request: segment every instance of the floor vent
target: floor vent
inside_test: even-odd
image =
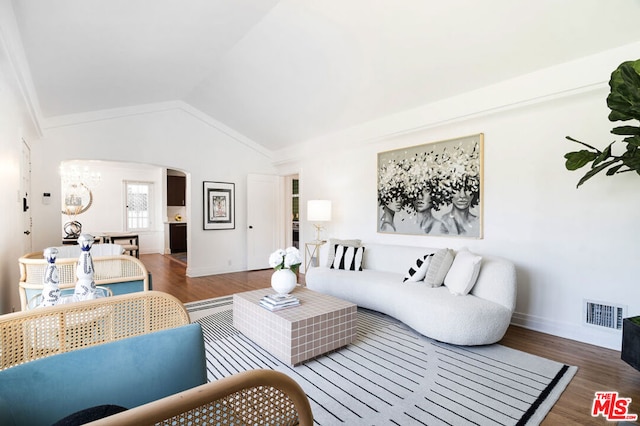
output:
[[[624,314],[625,316],[626,307],[618,305],[607,304],[605,303],[586,300],[585,305],[584,319],[586,324],[603,327],[616,330],[621,330]]]

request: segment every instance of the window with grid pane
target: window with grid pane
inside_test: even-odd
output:
[[[126,216],[127,230],[129,231],[150,229],[151,225],[151,212],[153,188],[153,184],[146,182],[129,182],[125,182],[126,190]]]

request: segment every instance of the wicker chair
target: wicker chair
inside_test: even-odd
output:
[[[189,324],[189,316],[182,303],[173,296],[157,291],[147,291],[13,313],[0,316],[0,371],[35,360],[91,346],[95,346],[138,335]],[[305,393],[295,381],[283,373],[270,370],[252,370],[209,383],[145,404],[95,422],[95,424],[139,425],[150,424],[210,424],[229,425],[234,424],[311,425],[313,421],[311,409]]]
[[[135,282],[141,282],[142,291],[148,291],[150,286],[148,270],[138,258],[126,255],[115,255],[113,256],[97,256],[93,258],[95,272],[94,277],[96,285],[109,287],[117,295],[126,291],[119,291],[119,286],[128,290],[129,286],[120,284],[131,284]],[[28,305],[31,298],[42,291],[43,285],[43,278],[47,263],[41,252],[34,252],[19,258],[20,275],[19,288],[21,307],[23,311],[28,309]],[[76,281],[76,269],[78,258],[57,258],[56,263],[58,268],[61,290],[73,291]]]
[[[164,425],[200,424],[229,425],[272,425],[285,426],[290,425],[311,426],[314,422],[308,398],[300,386],[286,374],[272,370],[257,369],[243,372],[181,392],[177,394],[87,424],[95,426],[104,425],[134,426],[159,424]]]
[[[182,303],[170,294],[154,291],[148,291],[67,304],[2,315],[0,315],[0,370],[40,358],[155,331],[181,326],[189,323],[189,316]]]

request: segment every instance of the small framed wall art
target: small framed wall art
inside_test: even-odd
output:
[[[203,181],[203,203],[204,209],[203,220],[203,230],[216,230],[235,229],[235,183],[215,182]]]
[[[482,238],[483,162],[483,133],[469,136],[378,153],[378,216],[377,231],[383,233],[442,236],[456,236],[470,238]]]

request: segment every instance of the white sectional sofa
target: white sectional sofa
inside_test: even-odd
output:
[[[452,263],[440,265],[440,276],[446,275],[447,285],[431,287],[423,281],[413,282],[403,280],[412,265],[427,254],[442,252],[442,249],[374,244],[360,244],[365,248],[362,257],[362,270],[342,270],[329,268],[331,259],[326,259],[324,265],[306,270],[306,285],[310,289],[346,300],[365,308],[375,310],[394,317],[426,336],[440,341],[458,345],[481,345],[495,343],[503,337],[510,323],[516,300],[516,275],[514,265],[505,259],[481,255],[481,260],[467,252],[463,255],[450,251],[451,257],[460,256]],[[465,293],[454,288],[461,277],[472,282],[469,294],[453,294],[452,291]],[[479,270],[475,269],[477,280],[472,275],[471,264],[479,261]],[[333,252],[340,242],[330,241],[329,251]],[[334,256],[330,252],[326,258]],[[469,262],[472,257],[476,262]]]

